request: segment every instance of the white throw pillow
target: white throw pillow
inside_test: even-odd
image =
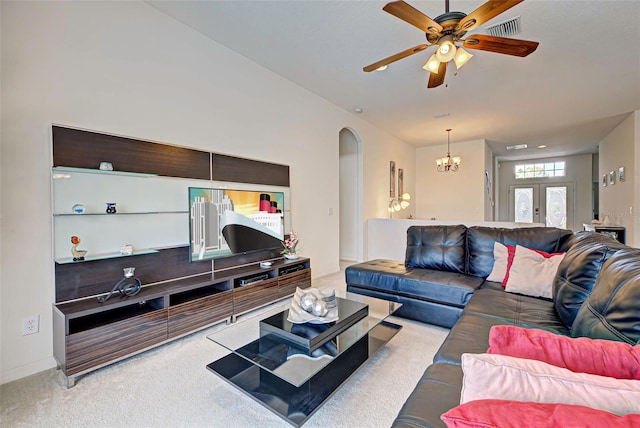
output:
[[[550,403],[559,403],[585,406],[621,415],[632,413],[640,413],[640,380],[619,379],[583,373],[577,373],[539,361],[494,354],[462,354],[463,384],[461,398],[461,404],[475,400],[486,399],[500,399],[527,402]]]
[[[508,250],[506,246],[496,241],[494,244],[494,248],[493,252],[494,258],[494,264],[491,272],[486,279],[488,281],[493,281],[502,283],[507,273],[508,267]]]
[[[559,253],[551,254],[541,251],[531,249],[517,245],[515,251],[514,259],[509,271],[509,276],[506,283],[505,291],[537,297],[552,298],[552,289],[553,283],[558,267],[564,256],[564,253]]]

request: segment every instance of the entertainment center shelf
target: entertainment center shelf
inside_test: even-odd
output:
[[[193,251],[192,233],[194,208],[189,188],[221,189],[245,193],[282,192],[284,230],[288,230],[289,166],[56,125],[52,125],[53,162],[51,172],[53,195],[52,219],[54,243],[53,262],[55,281],[55,299],[53,303],[53,340],[54,356],[66,378],[67,386],[72,386],[78,376],[223,321],[232,322],[240,315],[292,295],[297,287],[311,287],[310,259],[282,260],[278,243],[253,250],[232,250],[213,259],[195,260],[204,253]],[[97,297],[106,295],[123,277],[123,269],[135,267],[134,275],[142,285],[138,293],[128,297],[116,291],[106,302],[98,302]],[[87,251],[84,260],[72,260],[72,235],[81,240],[73,250]],[[119,250],[125,245],[132,245],[134,254],[121,254]],[[273,263],[264,269],[259,263],[269,260]]]
[[[296,287],[307,288],[311,286],[311,275],[310,260],[305,257],[295,260],[277,260],[268,268],[263,268],[258,264],[144,286],[137,295],[129,297],[115,295],[102,304],[94,296],[55,305],[54,318],[54,329],[59,333],[54,344],[54,352],[67,379],[68,386],[73,386],[76,377],[122,358],[223,321],[233,322],[237,316],[292,295]],[[266,279],[254,280],[255,276],[266,275]],[[245,285],[240,284],[245,280],[250,281]]]

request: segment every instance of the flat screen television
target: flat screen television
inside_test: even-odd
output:
[[[289,223],[288,218],[289,212],[285,205],[288,188],[270,189],[236,189],[189,187],[190,261],[207,260],[258,251],[282,248],[282,242]]]

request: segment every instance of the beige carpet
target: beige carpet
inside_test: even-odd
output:
[[[227,326],[223,323],[81,377],[73,388],[65,389],[60,371],[52,369],[0,386],[1,413],[0,422],[1,427],[82,427],[86,428],[109,427],[285,427],[292,426],[206,369],[207,364],[225,355],[225,350],[205,337],[209,334]],[[403,329],[369,361],[322,407],[307,422],[304,427],[389,427],[449,330],[403,319],[391,317],[390,321],[403,325]],[[339,296],[344,290],[344,272],[314,280],[314,287],[335,287]],[[244,316],[260,316],[267,308]]]

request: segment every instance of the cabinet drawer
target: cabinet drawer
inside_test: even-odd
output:
[[[229,317],[233,315],[233,294],[231,290],[226,291],[180,304],[169,308],[168,334],[169,338],[190,332],[198,328]]]
[[[239,314],[264,305],[270,303],[278,298],[278,278],[274,278],[243,286],[234,288],[234,313]]]
[[[66,336],[66,376],[76,374],[161,342],[167,340],[167,320],[168,310],[161,309],[99,327]]]
[[[302,288],[309,288],[311,285],[311,269],[305,269],[293,273],[284,275],[278,278],[279,284],[279,296],[284,297],[290,295],[294,293],[297,287]]]

